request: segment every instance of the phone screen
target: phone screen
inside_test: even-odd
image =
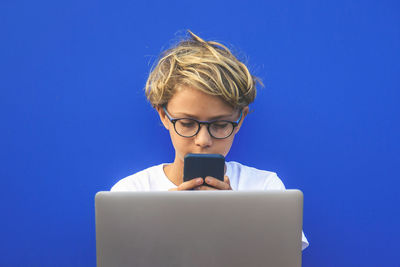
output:
[[[184,181],[188,181],[194,178],[199,178],[197,177],[205,178],[206,176],[210,176],[223,181],[224,179],[225,157],[219,154],[187,154],[184,159]]]

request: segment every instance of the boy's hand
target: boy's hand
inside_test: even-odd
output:
[[[195,188],[201,186],[204,182],[203,178],[196,178],[185,182],[184,182],[178,186],[179,187],[169,189],[168,191],[179,191],[186,190],[197,189]]]
[[[186,182],[184,182],[178,186],[179,187],[169,189],[169,191],[175,191],[192,190],[190,189],[199,190],[232,190],[228,176],[224,176],[224,180],[223,182],[215,178],[208,176],[204,180],[201,178],[196,178]]]
[[[215,178],[208,176],[205,179],[205,183],[193,189],[198,190],[232,190],[228,176],[224,176],[224,180],[223,182]]]

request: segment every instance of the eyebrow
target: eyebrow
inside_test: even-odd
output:
[[[221,115],[209,118],[208,119],[207,121],[223,120],[227,120],[231,118],[228,118],[233,116],[233,114],[227,114],[225,115]],[[190,115],[192,114],[182,113],[179,112],[175,114],[180,114],[175,118],[189,118],[198,120],[200,119],[196,116]]]

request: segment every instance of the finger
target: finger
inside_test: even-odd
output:
[[[221,181],[215,178],[208,176],[207,176],[205,180],[205,183],[217,189],[222,190],[229,190],[231,189],[230,184],[225,182],[226,181]]]
[[[200,185],[204,182],[202,178],[197,178],[184,182],[177,187],[178,192],[179,191],[186,190],[190,190],[194,188],[199,186]]]

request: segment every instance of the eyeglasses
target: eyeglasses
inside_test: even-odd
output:
[[[211,136],[216,139],[223,139],[228,138],[232,134],[234,130],[238,125],[242,117],[242,111],[240,112],[240,116],[238,120],[234,122],[225,120],[203,121],[199,121],[194,119],[188,118],[173,118],[168,112],[164,106],[163,109],[168,118],[174,126],[175,132],[179,135],[183,137],[193,137],[199,133],[201,124],[207,125],[207,129],[210,135]]]

